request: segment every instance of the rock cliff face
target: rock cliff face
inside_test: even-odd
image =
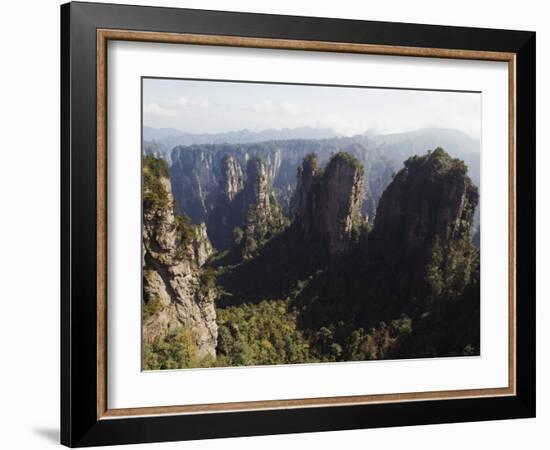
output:
[[[247,181],[244,190],[243,196],[245,216],[244,219],[244,231],[242,243],[242,255],[246,258],[252,257],[261,247],[275,235],[284,229],[288,224],[287,218],[285,217],[271,193],[269,174],[266,164],[258,158],[251,158],[247,164]]]
[[[230,202],[234,200],[237,195],[244,188],[244,179],[242,169],[238,161],[232,156],[227,155],[222,159],[221,178],[221,189],[223,197]]]
[[[440,246],[446,247],[462,240],[470,241],[471,237],[474,212],[478,202],[478,191],[466,173],[467,169],[463,162],[452,158],[440,147],[432,152],[422,157],[412,157],[405,162],[405,167],[397,174],[380,199],[375,222],[374,232],[398,241],[408,253],[416,251],[437,240]]]
[[[245,193],[245,205],[256,205],[260,208],[268,210],[270,207],[270,197],[269,174],[265,163],[258,158],[251,158],[247,164],[247,181]]]
[[[245,178],[240,164],[233,156],[226,155],[221,161],[218,190],[212,192],[208,197],[211,201],[208,212],[204,217],[207,223],[209,237],[217,250],[224,250],[230,247],[233,242],[233,229],[242,224],[244,215],[242,201]],[[200,180],[196,181],[200,184]]]
[[[329,249],[330,254],[341,253],[349,248],[353,232],[359,228],[364,220],[361,215],[361,209],[364,191],[364,171],[362,166],[354,157],[347,153],[339,152],[331,157],[323,173],[320,173],[318,160],[315,154],[307,155],[298,170],[296,194],[296,208],[295,213],[296,219],[304,232],[306,239],[328,239]]]
[[[248,161],[260,158],[264,164],[265,178],[270,182],[269,191],[273,190],[273,181],[279,173],[282,159],[280,149],[277,145],[267,146],[260,143],[248,146],[228,145],[206,145],[187,147],[176,147],[172,152],[172,165],[170,170],[172,186],[176,203],[176,209],[189,215],[194,223],[206,222],[209,238],[217,250],[228,250],[233,244],[232,232],[234,228],[243,226],[245,217],[251,198],[246,196],[244,191],[248,181]],[[282,183],[287,190],[292,188]]]
[[[199,267],[202,267],[208,259],[213,253],[213,248],[208,238],[206,225],[203,222],[199,225],[194,227],[194,236],[192,241],[192,245],[194,250],[194,258],[197,263]]]
[[[291,201],[294,196],[296,184],[296,171],[305,155],[314,150],[318,153],[321,163],[326,164],[332,153],[350,146],[350,139],[342,138],[323,141],[307,140],[295,140],[236,145],[227,144],[201,145],[186,147],[175,147],[171,154],[171,179],[177,210],[188,214],[195,223],[206,222],[210,239],[217,250],[225,250],[231,247],[233,243],[231,232],[235,226],[242,226],[237,213],[233,210],[236,206],[246,204],[245,200],[239,198],[239,193],[243,191],[248,177],[247,171],[248,161],[258,158],[264,163],[271,194],[284,213],[289,214]],[[359,144],[349,150],[364,160],[367,150]],[[377,200],[371,199],[367,202],[363,200],[363,209],[371,209]],[[244,211],[239,211],[241,220],[246,211],[246,206]],[[361,138],[361,142],[367,142],[367,138]]]
[[[206,228],[203,223],[199,226],[192,225],[186,217],[174,215],[174,203],[167,168],[164,162],[151,157],[145,157],[143,171],[144,187],[142,244],[143,248],[143,337],[146,344],[165,337],[170,334],[185,331],[189,339],[189,348],[194,349],[194,358],[214,357],[217,340],[217,328],[214,304],[215,290],[203,281],[204,275],[201,267],[212,252],[212,247],[207,237]]]
[[[472,242],[472,228],[478,200],[478,191],[466,173],[468,167],[460,160],[451,158],[444,150],[439,148],[423,156],[415,156],[408,159],[403,169],[397,174],[380,199],[374,227],[370,237],[384,246],[384,254],[399,259],[404,275],[408,280],[407,291],[421,304],[436,305],[436,314],[439,303],[461,299],[469,285],[475,285],[479,272],[479,252]]]
[[[194,223],[209,222],[208,218],[216,208],[220,205],[220,201],[233,201],[237,195],[243,188],[246,181],[246,173],[247,161],[252,158],[258,157],[265,163],[269,178],[272,182],[278,173],[281,165],[281,150],[277,145],[267,146],[262,144],[246,145],[242,146],[236,145],[222,144],[218,145],[205,145],[173,148],[171,156],[172,164],[170,171],[173,191],[178,211],[184,211],[190,216]]]
[[[479,157],[477,150],[479,144],[464,135],[451,137],[442,130],[421,130],[417,133],[370,137],[362,135],[327,139],[294,139],[238,144],[224,143],[180,146],[175,142],[169,144],[171,167],[172,187],[178,211],[187,213],[194,223],[206,222],[212,244],[219,250],[227,249],[232,243],[231,237],[224,233],[224,228],[215,226],[222,220],[230,218],[230,214],[221,209],[231,203],[239,191],[243,189],[246,178],[247,161],[252,158],[259,158],[265,163],[271,185],[272,193],[285,214],[289,214],[296,187],[296,171],[308,153],[316,153],[322,166],[326,165],[332,154],[341,151],[351,154],[363,165],[366,179],[361,211],[372,221],[381,195],[392,179],[392,174],[398,171],[407,157],[438,145],[444,146],[453,156],[465,160],[474,182],[479,184]],[[153,143],[145,143],[145,153],[158,154],[158,146]],[[227,142],[222,140],[212,142]]]

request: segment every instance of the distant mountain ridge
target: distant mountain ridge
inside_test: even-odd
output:
[[[305,127],[276,129],[267,129],[260,131],[251,131],[247,129],[217,133],[191,133],[172,128],[155,128],[143,126],[143,142],[147,153],[162,157],[170,162],[170,153],[173,148],[177,146],[185,146],[209,144],[236,144],[255,143],[269,141],[300,139],[324,139],[336,137],[337,133],[329,129],[321,129],[309,127]]]
[[[378,145],[388,146],[401,145],[406,143],[411,144],[415,150],[422,149],[426,147],[433,147],[433,142],[438,141],[453,147],[460,147],[462,152],[479,153],[480,149],[480,141],[457,129],[437,128],[422,128],[417,130],[406,132],[386,134],[372,134],[368,136]]]
[[[441,147],[445,149],[454,157],[463,159],[469,168],[469,175],[479,187],[480,173],[480,155],[481,145],[480,141],[457,129],[437,128],[425,128],[401,133],[377,134],[368,132],[350,137],[339,136],[331,130],[306,127],[287,129],[269,129],[258,132],[247,130],[241,130],[223,133],[201,134],[188,133],[177,129],[143,127],[143,153],[162,158],[172,165],[172,150],[177,147],[182,148],[186,147],[210,145],[220,149],[224,148],[224,144],[241,145],[265,143],[269,145],[280,141],[280,147],[285,147],[282,141],[318,141],[320,146],[349,145],[359,145],[369,152],[377,154],[376,162],[390,162],[394,169],[398,169],[407,158],[415,154],[420,155],[431,149]],[[377,197],[382,192],[376,192]],[[382,164],[387,168],[388,164]]]
[[[328,128],[301,127],[277,129],[273,128],[259,131],[253,131],[246,129],[225,132],[211,133],[193,133],[174,128],[156,128],[143,126],[143,142],[150,144],[154,143],[164,148],[169,152],[176,146],[185,146],[207,144],[217,144],[226,143],[230,144],[249,143],[282,140],[307,139],[326,139],[344,136]],[[435,139],[455,142],[460,144],[464,151],[479,152],[480,144],[479,139],[476,139],[457,129],[432,127],[426,127],[415,130],[397,133],[375,133],[368,131],[354,136],[366,136],[378,145],[394,145],[410,141],[411,143],[427,145],[433,147],[431,141]]]

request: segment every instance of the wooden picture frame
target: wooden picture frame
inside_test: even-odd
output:
[[[61,88],[62,141],[61,320],[61,442],[69,446],[83,446],[336,430],[376,427],[535,417],[535,33],[530,32],[252,14],[72,2],[61,7]],[[506,388],[244,402],[120,409],[110,409],[107,404],[107,305],[106,300],[107,246],[107,42],[111,40],[190,44],[331,52],[506,61],[509,69],[509,193],[509,382]]]

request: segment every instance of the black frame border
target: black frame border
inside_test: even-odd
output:
[[[535,188],[536,34],[532,32],[259,14],[74,2],[61,6],[61,406],[61,444],[74,447],[306,432],[534,417],[536,412],[535,335]],[[97,296],[96,155],[96,29],[112,29],[203,34],[420,47],[505,52],[516,53],[516,299],[516,396],[302,408],[106,419],[97,419]]]

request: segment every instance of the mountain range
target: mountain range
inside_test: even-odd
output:
[[[247,161],[251,158],[259,158],[265,165],[268,183],[279,206],[288,216],[296,187],[296,172],[306,154],[316,152],[321,166],[325,165],[334,153],[345,151],[358,159],[363,166],[366,174],[361,211],[373,223],[379,198],[406,159],[413,155],[423,154],[428,150],[441,146],[453,157],[463,160],[468,168],[468,174],[476,186],[479,186],[480,172],[479,142],[458,130],[428,128],[411,132],[385,135],[358,135],[350,137],[335,137],[319,139],[287,139],[235,144],[223,143],[180,145],[173,147],[169,153],[159,148],[168,148],[174,137],[172,130],[164,130],[166,138],[157,144],[144,143],[144,153],[165,159],[170,164],[171,182],[177,208],[189,216],[194,223],[205,222],[210,231],[210,239],[216,248],[223,250],[232,242],[231,227],[219,227],[220,218],[231,221],[231,214],[223,213],[226,208],[223,200],[227,190],[237,189],[247,181]],[[299,133],[300,129],[293,129],[289,135],[288,130],[278,130],[280,135],[288,136]],[[188,140],[191,136],[200,140],[207,139],[205,135],[185,135],[180,136]],[[326,133],[326,130],[307,129],[311,133]],[[224,135],[209,136],[210,140],[221,140]],[[475,227],[479,222],[479,209],[475,215]],[[255,135],[260,140],[265,134]]]
[[[148,153],[157,152],[157,155],[165,159],[170,160],[170,153],[173,148],[177,146],[185,146],[205,144],[239,144],[281,140],[298,139],[323,139],[337,137],[336,133],[329,129],[320,129],[308,127],[304,127],[280,129],[268,129],[260,131],[251,131],[246,129],[240,130],[216,133],[191,133],[172,128],[155,128],[143,126],[143,134],[144,148],[149,149]]]
[[[143,368],[160,369],[395,359],[479,355],[479,250],[472,241],[479,194],[465,157],[474,161],[480,157],[462,148],[452,150],[464,156],[456,159],[440,147],[414,152],[413,141],[422,147],[439,133],[432,131],[411,135],[406,146],[394,137],[381,144],[374,136],[337,137],[326,139],[300,139],[241,144],[205,144],[173,147],[170,166],[166,160],[150,154],[143,156]],[[454,132],[443,132],[440,140],[459,140]]]

